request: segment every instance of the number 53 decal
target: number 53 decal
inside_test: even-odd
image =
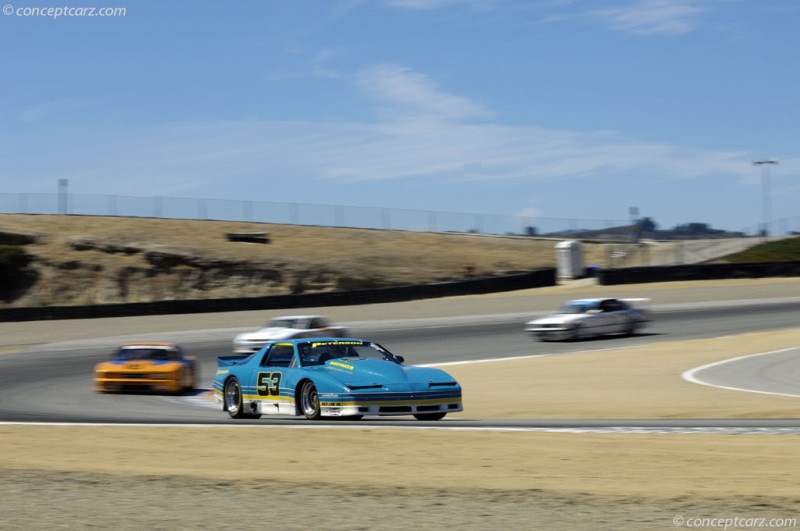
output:
[[[259,396],[278,396],[279,394],[280,384],[282,373],[280,372],[259,372],[257,379],[257,392]]]

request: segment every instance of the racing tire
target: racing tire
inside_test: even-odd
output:
[[[305,381],[302,385],[300,391],[300,399],[299,401],[302,414],[309,420],[319,420],[321,417],[321,406],[320,406],[318,393],[316,387],[312,381]]]
[[[568,338],[572,341],[578,341],[582,340],[585,336],[581,326],[582,325],[579,324],[575,325],[571,332],[570,338]]]
[[[192,392],[196,386],[197,380],[196,375],[196,371],[195,367],[191,367],[188,371],[188,377],[184,375],[182,390],[183,393]]]
[[[446,416],[447,412],[437,412],[435,413],[420,413],[412,415],[418,420],[423,421],[435,421],[440,420]]]
[[[625,335],[630,337],[636,335],[638,326],[638,325],[637,321],[631,320],[628,324],[625,331]]]
[[[244,412],[243,401],[241,386],[237,378],[233,377],[226,381],[223,394],[224,404],[227,411],[231,418],[240,419],[250,417]]]

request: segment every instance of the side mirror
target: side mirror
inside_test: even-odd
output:
[[[401,364],[405,362],[405,360],[403,356],[395,356],[396,360]]]

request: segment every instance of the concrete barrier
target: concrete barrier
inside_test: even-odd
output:
[[[790,262],[729,263],[693,265],[663,266],[657,266],[605,269],[597,271],[598,284],[605,285],[612,285],[692,280],[706,280],[752,278],[789,277],[800,277],[800,262],[795,260]]]

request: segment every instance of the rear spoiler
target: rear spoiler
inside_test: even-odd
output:
[[[252,356],[252,354],[245,355],[239,355],[225,356],[217,357],[217,363],[218,367],[223,367],[235,365],[239,364],[242,361]]]

